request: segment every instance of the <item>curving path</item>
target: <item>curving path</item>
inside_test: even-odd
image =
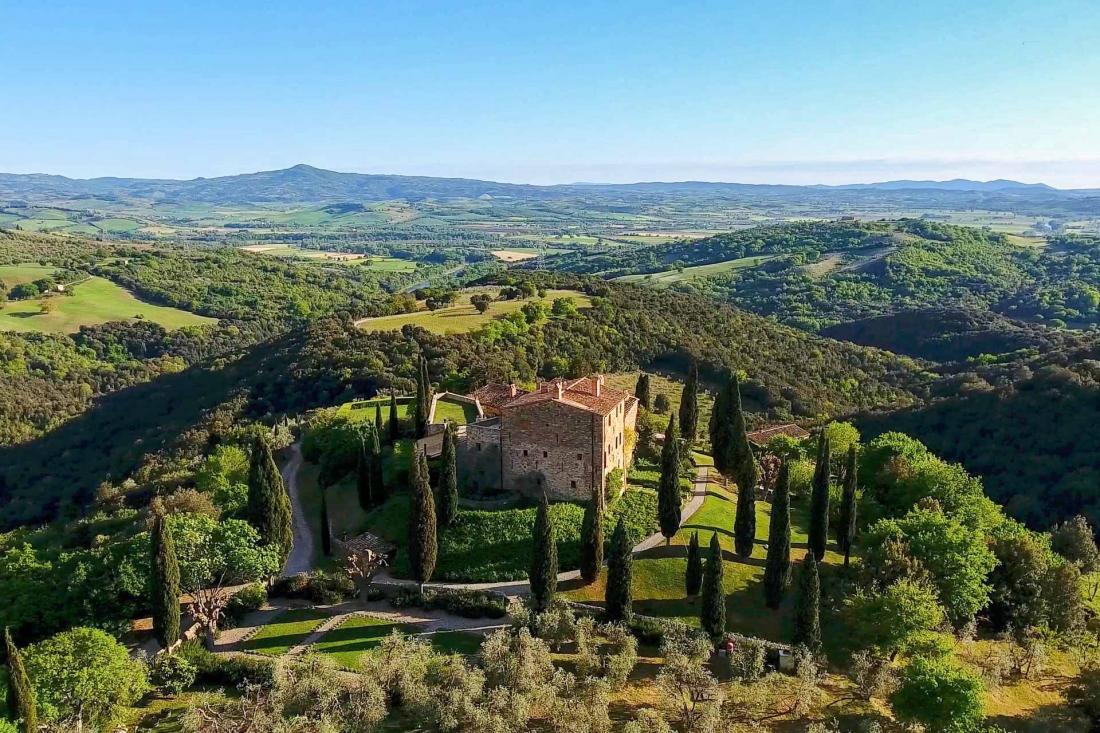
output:
[[[282,478],[290,499],[293,518],[293,545],[282,572],[283,577],[313,570],[314,540],[312,530],[306,517],[301,501],[297,479],[303,460],[300,448],[300,442],[296,442],[290,446],[288,459],[281,470]]]

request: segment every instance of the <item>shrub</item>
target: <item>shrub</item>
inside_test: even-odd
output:
[[[690,628],[686,625],[677,621],[634,614],[628,624],[628,628],[641,644],[659,646],[669,637],[682,637],[689,634]]]
[[[239,622],[246,614],[260,609],[267,603],[268,595],[265,586],[261,583],[252,583],[237,591],[230,599],[225,610],[225,617],[228,622]]]
[[[357,589],[354,581],[345,573],[316,570],[311,573],[301,573],[278,580],[272,590],[272,595],[287,598],[303,598],[322,605],[334,604],[354,595]]]
[[[755,639],[736,639],[726,661],[730,677],[745,681],[754,681],[763,677],[765,671],[766,653],[766,647],[764,643]]]
[[[237,687],[246,682],[261,684],[268,684],[273,680],[275,665],[274,660],[255,656],[243,655],[228,656],[216,654],[207,650],[197,639],[183,643],[176,655],[189,661],[196,669],[196,682],[225,687]]]
[[[467,618],[502,618],[507,614],[508,598],[496,592],[460,589],[426,589],[422,592],[414,587],[403,587],[389,601],[394,608],[420,608],[428,610],[440,610]]]
[[[165,694],[175,697],[195,683],[198,671],[196,665],[190,660],[179,654],[170,654],[162,653],[155,658],[150,670],[150,680],[153,685]]]

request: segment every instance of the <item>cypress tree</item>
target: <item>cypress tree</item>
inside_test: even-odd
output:
[[[716,531],[712,535],[703,579],[700,612],[701,627],[712,637],[717,637],[723,634],[725,630],[725,601],[723,585],[723,556]]]
[[[605,595],[605,613],[608,621],[628,621],[632,615],[632,547],[622,517],[620,517],[613,532],[608,563],[608,577]]]
[[[450,526],[457,514],[458,508],[458,487],[456,457],[456,442],[454,424],[448,421],[444,431],[441,459],[441,470],[438,494],[438,522],[440,529],[444,530]]]
[[[537,510],[533,531],[533,549],[532,562],[529,570],[530,594],[532,610],[537,613],[549,610],[556,592],[558,569],[557,544],[549,514],[549,506],[547,498],[544,494]]]
[[[724,476],[730,476],[731,460],[729,448],[732,425],[730,411],[732,407],[732,387],[735,383],[736,377],[732,375],[729,381],[717,392],[711,414],[709,430],[712,453],[715,469]]]
[[[383,502],[388,498],[388,488],[384,478],[383,463],[381,447],[381,432],[376,430],[368,434],[366,448],[369,459],[369,467],[371,479],[372,498],[377,505]]]
[[[280,473],[275,464],[269,444],[263,437],[257,437],[253,444],[249,467],[247,512],[249,520],[256,528],[263,542],[279,548],[284,561],[289,553],[293,543],[292,516],[290,501]]]
[[[738,490],[734,528],[735,550],[738,556],[746,559],[751,556],[755,541],[756,526],[755,495],[758,477],[755,459],[748,437],[741,401],[738,383],[735,376],[731,381],[729,400],[730,412],[731,444],[729,450],[730,468],[738,485]]]
[[[396,443],[400,436],[400,424],[398,416],[398,409],[395,392],[391,390],[390,397],[388,421],[388,437],[390,444]]]
[[[592,497],[586,505],[582,524],[581,545],[580,573],[583,580],[587,583],[593,583],[597,578],[603,563],[604,549],[603,518],[603,505],[594,492]]]
[[[327,486],[321,486],[321,501],[320,505],[321,519],[321,532],[322,548],[324,556],[328,557],[332,555],[331,540],[331,530],[327,502]]]
[[[665,537],[667,546],[678,530],[681,522],[680,481],[680,443],[675,414],[668,419],[661,459],[661,471],[658,490],[658,518],[661,531]]]
[[[688,376],[683,388],[679,410],[679,423],[681,428],[682,436],[685,441],[687,450],[691,450],[696,440],[698,428],[698,363],[693,359],[690,366]]]
[[[417,384],[415,418],[415,438],[420,439],[426,436],[431,396],[430,386],[428,374],[427,361],[425,357],[421,356],[419,362],[419,369],[417,379]]]
[[[829,503],[830,445],[828,437],[822,432],[819,442],[819,448],[812,486],[810,526],[809,535],[809,546],[816,561],[821,561],[825,554],[828,538]]]
[[[414,576],[423,590],[423,584],[431,579],[437,560],[437,529],[434,498],[430,486],[426,459],[422,451],[415,447],[410,465],[410,510],[408,536],[409,564]]]
[[[5,628],[4,637],[6,650],[8,673],[7,707],[8,713],[21,723],[21,733],[38,733],[37,705],[35,693],[22,659],[21,653],[12,640],[9,629]]]
[[[791,544],[790,521],[789,469],[785,460],[780,467],[772,502],[769,533],[769,538],[764,577],[765,600],[768,608],[779,609],[790,582],[790,554]]]
[[[154,591],[152,602],[153,610],[153,627],[161,646],[166,649],[179,639],[181,630],[180,589],[180,573],[172,535],[168,530],[165,518],[159,512],[154,515],[154,522],[150,537],[151,545]]]
[[[694,596],[699,593],[702,585],[704,571],[699,542],[698,533],[693,531],[689,544],[687,554],[687,566],[685,576],[685,588],[687,596]]]
[[[367,511],[376,503],[377,499],[374,494],[372,467],[373,457],[370,453],[369,448],[371,437],[369,431],[367,435],[362,436],[357,458],[356,483],[358,501],[362,511]]]
[[[801,565],[799,583],[799,594],[795,612],[793,644],[805,646],[815,656],[820,656],[822,649],[820,623],[820,582],[817,564],[812,554],[808,551]]]
[[[857,449],[854,443],[849,446],[838,526],[836,530],[838,546],[843,551],[845,568],[849,565],[850,553],[856,536],[857,510],[856,493],[858,478]]]
[[[648,410],[651,406],[650,381],[649,375],[643,372],[638,377],[635,390],[635,396],[638,400],[641,406]]]
[[[376,407],[374,421],[374,429],[378,436],[383,435],[384,426],[381,407],[381,401],[376,401]]]

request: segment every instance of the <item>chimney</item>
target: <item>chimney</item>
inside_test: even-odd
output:
[[[513,382],[509,384],[509,396],[514,399],[517,395],[517,385]]]
[[[556,398],[560,400],[563,398],[563,392],[564,386],[563,382],[559,380],[555,383],[556,389]]]
[[[601,396],[604,380],[604,376],[601,374],[597,374],[592,378],[594,393],[594,395],[598,397]]]

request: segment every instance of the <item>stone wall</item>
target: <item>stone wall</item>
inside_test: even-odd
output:
[[[456,458],[460,481],[469,492],[480,493],[500,491],[504,486],[501,482],[502,477],[499,420],[492,420],[482,424],[470,424],[466,426],[465,434],[456,444],[457,451]]]
[[[528,495],[538,496],[545,492],[549,498],[557,500],[589,500],[595,487],[603,487],[603,458],[600,451],[602,433],[600,416],[551,399],[516,409],[505,409],[502,418],[501,442],[503,486]]]

